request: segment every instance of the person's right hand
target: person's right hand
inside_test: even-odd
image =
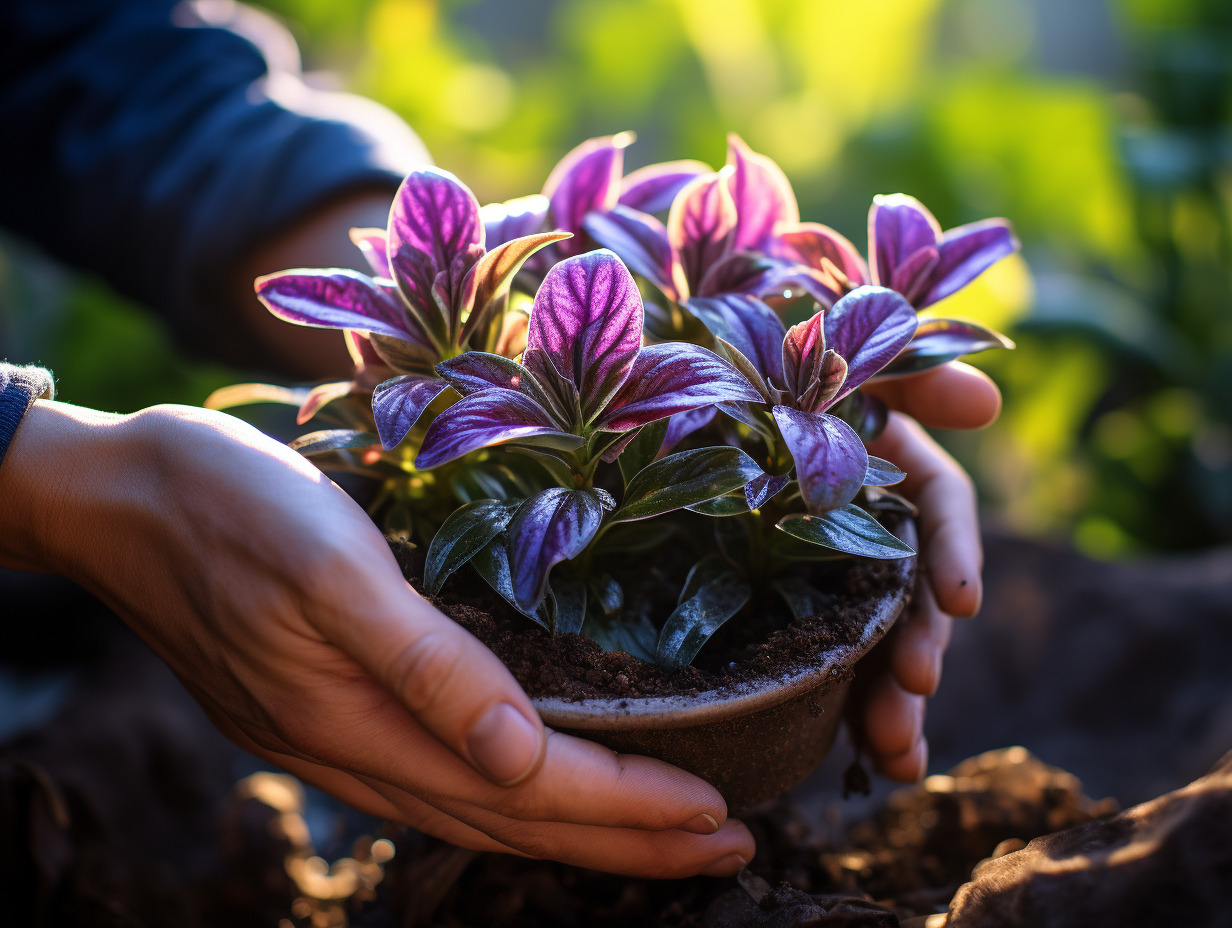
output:
[[[740,821],[727,821],[724,800],[711,785],[667,764],[644,757],[618,755],[596,744],[545,729],[522,690],[496,657],[467,632],[431,607],[405,582],[383,537],[360,507],[302,457],[236,418],[198,409],[162,406],[121,418],[41,400],[26,415],[0,469],[0,564],[60,572],[97,594],[168,662],[223,732],[244,748],[362,810],[410,825],[464,847],[545,858],[621,874],[655,877],[734,874],[753,855],[754,841]]]

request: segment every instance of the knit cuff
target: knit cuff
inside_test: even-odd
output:
[[[54,382],[51,373],[45,369],[31,366],[17,366],[0,363],[0,463],[2,461],[18,425],[28,409],[37,398],[54,398]]]

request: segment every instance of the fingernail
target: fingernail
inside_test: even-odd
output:
[[[702,876],[723,877],[733,876],[748,864],[746,860],[738,854],[729,854],[714,862],[701,871]]]
[[[712,816],[706,813],[701,813],[679,827],[680,829],[694,834],[705,835],[711,835],[715,833],[719,830],[719,825],[716,819]]]
[[[512,786],[524,779],[534,767],[538,759],[542,740],[539,732],[526,717],[510,704],[502,702],[489,709],[472,728],[465,742],[473,764],[482,774],[497,785]]]

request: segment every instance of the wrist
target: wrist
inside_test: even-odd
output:
[[[76,534],[95,530],[90,512],[116,490],[111,465],[116,459],[117,427],[124,422],[124,417],[48,400],[38,400],[30,407],[13,436],[0,468],[0,567],[61,573],[75,579],[71,540]]]

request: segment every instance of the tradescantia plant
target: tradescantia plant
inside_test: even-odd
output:
[[[396,195],[387,230],[352,230],[374,276],[336,269],[294,269],[258,279],[257,294],[272,312],[291,323],[342,329],[357,367],[351,380],[300,391],[258,384],[228,388],[208,401],[217,407],[270,400],[298,405],[300,423],[319,418],[339,426],[310,433],[290,443],[323,467],[372,477],[378,489],[369,507],[391,538],[423,549],[423,588],[434,594],[481,580],[520,614],[553,633],[580,633],[668,668],[688,664],[721,625],[744,612],[804,618],[823,610],[830,594],[818,582],[817,562],[839,558],[896,558],[914,553],[878,519],[886,510],[911,511],[890,488],[906,475],[865,448],[885,424],[885,409],[860,388],[875,378],[916,372],[974,351],[1011,346],[1003,336],[964,321],[918,315],[1019,246],[1004,219],[943,231],[923,206],[906,196],[877,197],[870,215],[870,261],[826,225],[802,222],[789,182],[775,164],[731,136],[727,166],[716,172],[697,162],[670,162],[623,175],[623,153],[632,136],[624,134],[589,140],[561,160],[541,194],[480,208],[470,191],[448,172],[428,168],[409,175]]]

